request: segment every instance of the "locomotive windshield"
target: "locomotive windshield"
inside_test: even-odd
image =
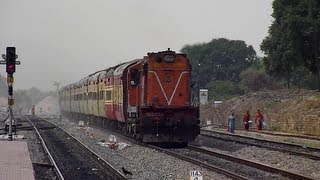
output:
[[[138,69],[132,69],[130,72],[131,80],[130,82],[131,86],[138,86],[139,84],[140,78],[140,74]]]

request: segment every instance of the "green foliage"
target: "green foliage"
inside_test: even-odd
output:
[[[265,70],[265,67],[261,58],[257,58],[257,59],[252,66],[248,68],[241,72],[240,76],[241,80],[240,82],[241,88],[245,90],[245,92],[253,92],[267,89],[270,90],[278,89],[279,87],[278,83],[276,83],[272,77],[267,74]]]
[[[240,77],[241,77],[241,81],[240,83],[243,89],[247,92],[254,92],[256,91],[268,89],[271,90],[277,89],[279,87],[273,80],[265,71],[264,69],[258,69],[255,67],[251,67],[241,72]]]
[[[227,99],[233,96],[243,94],[243,90],[235,83],[231,81],[213,81],[208,84],[208,92],[209,100],[220,100]]]
[[[287,80],[288,87],[290,88],[290,83],[294,74],[296,73],[296,69],[303,66],[310,70],[313,74],[317,74],[317,64],[316,59],[319,55],[320,25],[320,0],[274,0],[273,5],[273,14],[274,20],[269,30],[269,34],[263,41],[260,48],[265,52],[266,56],[264,60],[267,72],[274,76],[283,77]]]
[[[188,45],[184,46],[181,51],[187,54],[193,69],[192,74],[193,81],[198,83],[202,87],[206,87],[207,84],[212,81],[226,81],[239,82],[240,78],[239,76],[242,71],[253,64],[256,59],[256,53],[251,45],[247,45],[244,41],[238,40],[230,40],[222,38],[218,39],[214,39],[207,43]]]
[[[292,84],[298,88],[312,89],[316,89],[317,87],[317,83],[314,82],[317,82],[317,76],[310,71],[310,70],[303,66],[300,66],[295,69],[292,76]]]

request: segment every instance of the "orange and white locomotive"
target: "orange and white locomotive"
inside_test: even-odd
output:
[[[192,97],[199,97],[191,91],[191,66],[186,55],[169,50],[156,53],[149,53],[144,58],[131,61],[94,73],[82,79],[78,82],[64,87],[60,90],[60,104],[63,115],[83,116],[102,126],[114,126],[122,128],[124,132],[140,139],[144,142],[157,143],[187,143],[194,140],[200,132],[199,110],[198,103]]]

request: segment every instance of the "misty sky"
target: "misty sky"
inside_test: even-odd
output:
[[[17,53],[22,64],[16,68],[14,89],[25,89],[36,87],[42,90],[54,90],[53,82],[58,81],[64,85],[74,82],[91,73],[123,62],[142,57],[148,52],[166,50],[169,46],[172,50],[179,51],[184,45],[202,42],[207,42],[214,38],[226,38],[236,40],[243,40],[254,47],[259,55],[263,55],[260,51],[260,43],[265,36],[272,21],[272,0],[53,0],[49,1],[39,0],[0,0],[0,54],[4,54],[6,46],[15,46]],[[6,77],[5,66],[0,65],[0,75]]]

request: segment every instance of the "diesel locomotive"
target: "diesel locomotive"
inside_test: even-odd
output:
[[[186,144],[194,140],[200,132],[199,105],[198,91],[193,89],[191,83],[191,66],[186,54],[178,53],[168,50],[155,53],[151,52],[142,58],[123,63],[94,73],[84,78],[73,84],[68,85],[60,89],[59,94],[61,111],[63,115],[81,117],[85,119],[90,123],[94,123],[103,126],[110,126],[119,128],[125,133],[148,143],[182,143]]]

